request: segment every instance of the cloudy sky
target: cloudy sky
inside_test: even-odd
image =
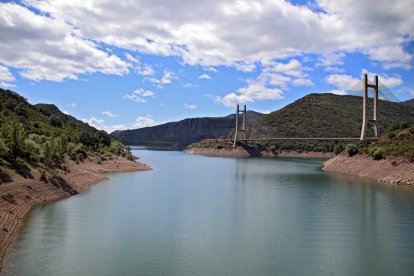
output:
[[[237,103],[247,104],[249,109],[265,112],[273,111],[307,94],[329,92],[340,93],[356,83],[363,73],[378,74],[381,82],[401,100],[414,98],[414,5],[412,0],[303,0],[299,1],[269,0],[214,0],[87,0],[53,1],[54,0],[0,1],[0,87],[13,90],[28,98],[31,103],[43,102],[56,104],[60,109],[97,127],[109,131],[147,126],[190,117],[228,115]]]

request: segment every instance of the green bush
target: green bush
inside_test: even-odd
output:
[[[59,128],[63,126],[63,122],[58,116],[54,115],[53,114],[50,118],[50,123],[52,126],[59,127]]]
[[[26,134],[23,124],[20,123],[15,121],[9,121],[4,124],[1,129],[3,138],[4,138],[6,145],[10,150],[9,153],[10,154],[12,159],[14,159],[17,157],[24,157],[24,152],[25,154],[24,147],[24,142]]]
[[[28,159],[35,161],[36,161],[39,159],[41,152],[41,147],[33,140],[29,139],[25,139],[24,144],[25,142],[25,150],[27,154]]]
[[[369,149],[369,155],[373,157],[375,161],[376,160],[379,160],[384,158],[385,156],[385,150],[383,148],[379,147],[376,147]]]
[[[0,158],[3,158],[7,156],[9,152],[9,149],[3,140],[3,139],[0,138]]]
[[[359,152],[357,146],[354,144],[348,144],[345,148],[345,153],[349,156],[353,156],[357,154]]]
[[[333,148],[334,153],[337,155],[338,155],[344,151],[344,148],[342,144],[335,144]]]

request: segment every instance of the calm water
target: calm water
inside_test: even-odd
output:
[[[414,190],[405,188],[393,187],[356,178],[334,176],[320,171],[322,161],[285,159],[245,159],[215,158],[187,155],[177,152],[142,151],[135,152],[146,163],[154,167],[154,171],[110,174],[110,180],[92,187],[90,192],[36,208],[28,218],[26,224],[5,261],[5,275],[414,275]]]

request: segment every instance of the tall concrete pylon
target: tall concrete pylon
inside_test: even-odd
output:
[[[245,104],[244,107],[243,111],[240,111],[239,105],[237,105],[236,110],[236,120],[235,135],[233,145],[233,149],[235,149],[237,145],[238,135],[239,131],[242,131],[243,133],[243,138],[246,139],[245,133],[246,125],[246,119],[247,109]],[[239,116],[241,112],[243,115],[242,128],[239,128]]]
[[[378,75],[374,75],[374,84],[372,84],[368,83],[368,77],[366,73],[365,73],[363,77],[364,90],[363,93],[363,120],[362,124],[360,140],[364,140],[366,137],[366,133],[368,125],[369,122],[373,125],[374,133],[376,139],[379,135],[379,131],[377,122],[378,100],[379,87],[378,84]],[[373,87],[374,91],[374,102],[373,115],[373,119],[369,120],[368,118],[368,114],[367,110],[368,106],[368,89]]]

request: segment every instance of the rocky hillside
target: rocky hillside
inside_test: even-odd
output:
[[[125,144],[129,145],[162,146],[174,149],[183,149],[189,144],[210,138],[216,138],[227,135],[235,126],[235,114],[224,117],[214,117],[192,118],[186,119],[176,122],[172,122],[160,125],[132,130],[116,131],[110,134],[115,138]],[[247,121],[249,122],[262,116],[262,114],[254,111],[247,111]]]

